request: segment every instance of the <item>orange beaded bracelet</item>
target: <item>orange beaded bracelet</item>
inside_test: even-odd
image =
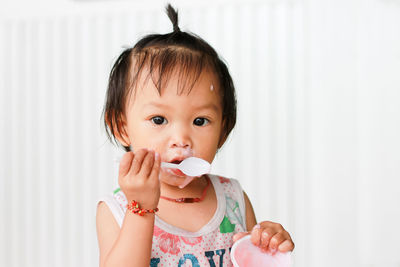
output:
[[[152,209],[144,209],[140,208],[139,203],[137,201],[133,200],[131,204],[129,204],[126,206],[128,210],[132,211],[132,213],[139,214],[137,215],[143,216],[147,213],[154,213],[158,211],[158,208]]]

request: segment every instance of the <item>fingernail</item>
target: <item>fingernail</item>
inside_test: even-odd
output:
[[[155,159],[158,160],[159,158],[159,153],[157,152],[155,152]]]
[[[253,228],[253,230],[256,229],[260,229],[261,228],[260,224],[256,224]]]

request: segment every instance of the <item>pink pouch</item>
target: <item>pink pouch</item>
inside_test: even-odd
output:
[[[278,252],[273,255],[269,253],[261,251],[261,249],[253,244],[250,239],[250,235],[248,235],[235,242],[232,248],[231,253],[231,258],[232,262],[235,267],[289,267],[291,264],[291,257],[289,252],[285,253]]]

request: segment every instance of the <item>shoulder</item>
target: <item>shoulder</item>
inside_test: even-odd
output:
[[[115,190],[110,194],[104,195],[98,199],[98,204],[97,211],[100,215],[104,213],[107,214],[107,212],[111,214],[114,218],[118,225],[121,226],[126,210],[127,201],[125,196],[122,191],[118,188]]]
[[[216,175],[210,175],[211,180],[212,180],[214,185],[220,189],[219,192],[224,194],[225,196],[238,201],[244,203],[243,192],[243,190],[238,180],[237,180],[233,178],[227,178],[222,176]]]
[[[106,225],[109,226],[117,226],[118,228],[118,225],[109,206],[108,206],[106,202],[102,201],[99,201],[97,206],[96,217],[96,225],[98,230],[102,228],[102,227]]]
[[[217,175],[209,175],[212,181],[216,188],[216,193],[221,195],[225,200],[225,204],[223,204],[229,217],[236,218],[237,220],[243,228],[243,230],[247,229],[246,224],[246,207],[245,200],[242,188],[238,180]]]
[[[97,227],[104,225],[104,223],[118,226],[117,216],[116,216],[118,213],[118,209],[122,209],[122,203],[117,199],[115,193],[118,191],[116,190],[111,194],[105,195],[99,198],[97,202],[96,221]]]
[[[242,191],[241,185],[240,185],[239,181],[233,178],[229,178],[218,175],[209,175],[210,179],[212,180],[214,184],[217,184],[221,186],[224,189],[225,193],[226,191],[234,193],[241,193]]]
[[[243,190],[238,180],[233,178],[228,178],[221,176],[213,175],[212,178],[216,182],[221,185],[226,196],[227,196],[238,201],[239,207],[242,212],[242,217],[245,218],[245,227],[249,232],[257,222],[256,221],[255,213],[250,200],[247,194]]]

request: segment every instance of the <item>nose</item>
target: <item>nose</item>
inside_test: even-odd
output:
[[[170,138],[169,147],[172,148],[183,148],[187,149],[188,148],[192,148],[192,142],[189,128],[181,125],[174,126],[176,127],[171,128]]]

